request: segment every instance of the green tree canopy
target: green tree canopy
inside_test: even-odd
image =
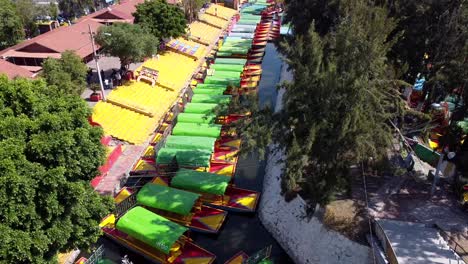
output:
[[[0,76],[0,187],[0,232],[2,236],[0,247],[0,263],[45,263],[53,261],[56,254],[78,247],[84,249],[97,240],[100,234],[98,226],[99,222],[111,209],[112,202],[110,198],[100,196],[90,187],[89,180],[98,173],[98,168],[104,161],[105,151],[99,140],[103,134],[102,129],[90,126],[87,119],[91,112],[85,102],[76,96],[60,93],[55,86],[47,86],[43,79],[33,81],[22,79],[8,80],[6,76]]]
[[[80,57],[71,51],[62,52],[60,59],[56,59],[50,58],[44,61],[42,75],[46,80],[49,85],[56,86],[61,91],[67,94],[81,95],[86,87],[86,76],[88,68],[83,62]]]
[[[153,35],[147,33],[138,25],[134,25],[126,23],[116,23],[110,26],[100,28],[96,38],[97,43],[101,46],[104,52],[113,56],[119,57],[122,65],[126,67],[131,63],[142,61],[144,57],[148,57],[156,53],[157,49],[158,41]]]
[[[45,9],[41,7],[31,0],[16,0],[15,3],[16,8],[24,26],[24,29],[27,37],[33,37],[38,35],[38,27],[36,23],[36,17],[43,14],[47,13]]]
[[[198,18],[198,13],[202,6],[206,3],[207,3],[207,0],[182,0],[182,6],[184,10],[185,16],[188,21],[191,22]]]
[[[287,62],[294,75],[292,82],[281,84],[286,91],[283,100],[283,108],[271,117],[253,118],[250,126],[251,130],[243,128],[250,134],[260,134],[271,139],[256,140],[252,135],[247,144],[263,147],[269,142],[273,142],[285,153],[282,186],[284,192],[303,190],[310,202],[325,204],[337,192],[346,190],[350,182],[349,167],[372,158],[377,159],[384,157],[392,138],[392,129],[388,122],[403,112],[403,106],[397,92],[399,82],[395,80],[391,65],[388,64],[387,55],[393,44],[388,38],[396,26],[396,22],[388,17],[386,9],[372,4],[364,0],[354,0],[340,4],[335,26],[317,32],[313,23],[304,34],[297,34],[291,43],[285,42],[281,45]]]
[[[186,33],[187,21],[184,16],[184,12],[179,7],[169,4],[164,0],[150,0],[138,5],[136,11],[133,15],[136,23],[140,25],[147,30],[157,38],[160,39],[172,37],[178,37]]]
[[[22,40],[23,40],[25,36],[22,21],[19,15],[15,6],[11,1],[7,0],[0,0],[0,17],[2,17],[2,21],[0,24],[0,50],[16,44]]]
[[[95,7],[95,2],[92,0],[59,0],[58,3],[59,8],[65,15],[65,16],[69,18],[78,17],[84,14],[84,9],[88,9],[92,12],[94,11]]]

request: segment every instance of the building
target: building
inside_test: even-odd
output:
[[[36,75],[21,67],[4,60],[0,60],[0,74],[6,74],[10,80],[17,77],[32,78]]]
[[[60,58],[62,52],[68,50],[72,50],[86,62],[92,60],[93,51],[91,41],[89,35],[89,26],[94,33],[102,26],[116,22],[134,23],[132,13],[136,11],[136,6],[145,0],[126,0],[120,4],[111,6],[81,18],[74,24],[70,26],[61,27],[20,43],[16,45],[0,51],[0,59],[7,61],[11,64],[14,64],[28,71],[32,74],[38,73],[42,68],[41,66],[43,61],[48,58]]]

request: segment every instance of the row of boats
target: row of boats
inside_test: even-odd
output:
[[[244,213],[254,213],[261,196],[258,192],[237,187],[233,184],[241,141],[237,132],[228,125],[242,118],[248,118],[248,113],[233,113],[223,116],[215,116],[215,109],[229,104],[234,96],[239,94],[255,92],[262,74],[261,64],[267,41],[279,36],[280,20],[272,20],[274,11],[258,14],[271,5],[265,2],[258,2],[243,9],[254,11],[241,14],[230,26],[226,36],[220,39],[216,54],[208,60],[212,62],[195,75],[191,85],[175,107],[166,115],[164,123],[158,130],[147,149],[132,171],[123,189],[115,196],[116,210],[101,221],[100,227],[106,236],[127,248],[140,254],[152,262],[161,263],[213,263],[217,256],[198,246],[190,239],[188,230],[207,233],[219,233],[229,211]],[[245,253],[241,252],[225,263],[260,263],[267,255],[254,262],[248,262],[249,257]]]

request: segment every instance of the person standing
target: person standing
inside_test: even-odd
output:
[[[118,86],[122,85],[122,77],[120,73],[121,72],[116,72],[115,77],[116,81]]]
[[[102,81],[105,82],[103,81],[107,78],[105,78],[105,74],[104,70],[101,69],[100,73]]]

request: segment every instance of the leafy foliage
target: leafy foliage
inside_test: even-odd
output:
[[[12,2],[8,0],[0,0],[0,17],[2,17],[2,23],[0,23],[0,50],[16,44],[23,39],[25,35],[24,33],[22,20],[17,12],[16,8]]]
[[[178,37],[184,34],[187,26],[187,21],[182,10],[176,6],[169,4],[163,0],[150,0],[138,5],[136,11],[133,15],[135,19],[135,23],[138,24],[155,36],[159,40],[172,37]]]
[[[69,18],[78,17],[84,14],[84,9],[88,9],[93,12],[95,8],[95,4],[94,0],[59,0],[58,3],[59,8],[65,16]]]
[[[198,18],[198,12],[205,3],[207,3],[207,0],[182,0],[182,6],[184,10],[185,16],[188,21],[191,22]]]
[[[26,33],[26,36],[31,37],[38,35],[38,27],[35,20],[36,17],[41,14],[42,11],[40,7],[31,0],[19,0],[15,1],[15,6],[24,26],[24,29]]]
[[[53,261],[57,252],[69,250],[77,247],[85,248],[97,240],[100,233],[98,227],[99,220],[108,213],[112,205],[111,199],[99,196],[89,185],[89,180],[98,173],[97,169],[104,161],[105,151],[100,141],[103,131],[99,128],[93,128],[88,123],[89,109],[83,100],[76,96],[59,93],[56,86],[47,86],[44,80],[29,81],[24,79],[9,80],[4,76],[0,76],[0,187],[0,232],[2,236],[0,247],[0,263],[45,263]]]
[[[66,51],[62,53],[60,59],[47,58],[42,65],[43,69],[42,75],[46,80],[48,84],[56,87],[64,93],[72,95],[81,95],[86,87],[86,77],[88,69],[86,65],[82,61],[80,57],[71,51]]]
[[[328,1],[320,0],[286,0],[285,3],[287,7],[285,19],[285,23],[291,22],[293,28],[293,32],[298,35],[303,35],[307,33],[312,26],[321,36],[327,33],[338,23],[339,15],[339,10],[340,0],[332,0]]]
[[[148,57],[156,53],[158,42],[156,38],[150,34],[146,33],[139,25],[134,25],[126,23],[116,23],[107,27],[101,27],[98,32],[96,39],[97,43],[102,47],[104,52],[119,58],[123,66],[128,66],[130,63],[142,61],[144,57]]]
[[[388,63],[387,56],[394,42],[388,40],[396,25],[395,21],[387,17],[387,9],[369,3],[364,0],[354,0],[340,3],[332,8],[339,16],[333,19],[331,24],[326,19],[321,22],[303,21],[301,17],[292,18],[296,32],[307,30],[305,34],[298,34],[289,42],[283,42],[282,47],[287,63],[294,74],[293,81],[280,86],[286,90],[283,100],[283,109],[273,115],[271,121],[264,117],[258,124],[257,132],[268,139],[261,141],[249,141],[252,145],[263,148],[269,141],[276,144],[285,153],[282,183],[283,190],[286,194],[302,190],[311,203],[326,204],[335,193],[346,189],[349,185],[350,177],[348,173],[350,166],[370,159],[378,159],[384,156],[392,138],[392,129],[387,122],[403,113],[402,103],[397,91],[399,87],[392,68]],[[315,1],[314,5],[320,5],[324,8],[337,2]],[[323,23],[317,32],[314,26]]]

